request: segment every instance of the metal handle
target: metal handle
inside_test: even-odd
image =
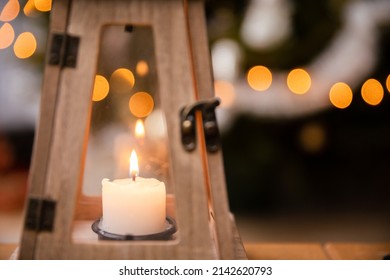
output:
[[[196,147],[196,124],[195,111],[201,111],[202,115],[202,119],[205,139],[206,143],[207,150],[210,152],[214,152],[218,151],[219,147],[219,132],[217,124],[215,112],[215,108],[220,104],[220,100],[216,98],[211,99],[198,101],[183,107],[180,113],[181,123],[181,138],[183,146],[187,151],[193,151]]]

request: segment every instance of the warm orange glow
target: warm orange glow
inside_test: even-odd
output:
[[[17,58],[24,59],[32,56],[35,52],[37,45],[36,40],[33,34],[29,32],[24,32],[19,35],[15,42],[14,47],[14,52]]]
[[[135,181],[135,177],[138,175],[139,171],[138,160],[137,155],[135,151],[136,150],[132,150],[130,157],[130,161],[129,170],[130,177],[132,177]]]
[[[131,113],[135,116],[139,118],[143,118],[147,116],[152,112],[154,107],[154,103],[153,99],[150,94],[149,94],[145,92],[137,92],[130,98],[129,103],[129,108]]]
[[[35,6],[34,1],[35,0],[28,0],[25,5],[23,9],[24,14],[27,16],[32,17],[37,15],[38,13],[38,11]]]
[[[232,106],[235,100],[235,93],[234,86],[229,82],[220,80],[216,80],[214,84],[215,95],[221,99],[221,107],[227,108]]]
[[[38,11],[45,12],[50,11],[52,7],[52,0],[34,0],[35,7]]]
[[[251,88],[257,91],[263,91],[267,90],[270,86],[272,82],[272,74],[270,70],[266,67],[262,66],[256,66],[251,68],[248,72],[247,77],[248,84],[249,84]]]
[[[141,139],[145,137],[145,128],[142,120],[140,119],[139,118],[136,122],[135,129],[135,134],[136,138]]]
[[[386,86],[389,93],[390,91],[390,74],[389,74],[386,81]]]
[[[148,66],[147,62],[143,61],[145,60],[141,60],[137,63],[136,68],[136,73],[140,76],[142,77],[148,74],[149,70],[149,66]]]
[[[0,21],[7,22],[11,21],[17,17],[19,13],[20,9],[19,1],[17,0],[9,0],[8,3],[6,3],[2,10],[0,14]]]
[[[323,149],[324,146],[326,141],[326,134],[324,129],[322,125],[315,123],[309,123],[303,127],[300,133],[300,142],[303,148],[308,152],[309,152],[313,153],[318,152]]]
[[[333,105],[338,108],[342,109],[346,108],[350,105],[352,101],[353,95],[351,88],[346,84],[341,82],[334,84],[330,90],[329,97],[330,100]]]
[[[108,94],[109,90],[109,84],[106,78],[100,75],[96,75],[95,78],[93,93],[92,100],[95,101],[100,101],[104,99]]]
[[[4,49],[10,46],[12,43],[14,39],[15,35],[14,30],[11,24],[7,23],[4,23],[3,26],[0,27],[0,49]]]
[[[373,106],[377,105],[382,101],[384,94],[384,90],[380,82],[374,79],[368,79],[363,85],[361,89],[361,94],[364,101],[368,104]]]
[[[123,94],[130,93],[130,92],[133,87],[135,83],[135,79],[133,74],[129,69],[123,68],[119,68],[113,72],[110,78],[110,87],[113,93]]]
[[[298,94],[304,94],[310,89],[311,85],[311,80],[310,76],[307,71],[306,71],[302,69],[294,69],[288,74],[287,79],[287,83],[288,87],[293,93]]]

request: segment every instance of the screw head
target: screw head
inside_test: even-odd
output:
[[[186,132],[186,134],[191,132],[193,126],[191,121],[189,120],[184,120],[182,123],[182,129],[185,134]]]

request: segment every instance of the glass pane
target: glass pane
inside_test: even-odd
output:
[[[139,164],[139,177],[155,178],[165,183],[168,193],[170,189],[168,163],[168,152],[166,134],[166,127],[163,113],[160,109],[160,102],[158,93],[157,76],[152,28],[148,26],[111,25],[103,28],[101,36],[101,42],[93,96],[90,128],[83,180],[83,193],[88,196],[101,195],[102,186],[101,182],[103,178],[116,179],[129,178],[129,160],[132,150],[136,151]]]

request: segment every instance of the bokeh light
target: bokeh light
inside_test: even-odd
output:
[[[10,46],[14,40],[15,35],[14,30],[11,24],[8,23],[4,23],[0,28],[0,49],[4,49]]]
[[[18,37],[15,42],[14,47],[14,52],[17,58],[24,59],[30,57],[35,53],[37,45],[36,40],[34,36],[31,32],[22,32]]]
[[[317,123],[309,123],[304,126],[301,130],[299,136],[300,143],[303,149],[308,152],[311,153],[315,153],[319,152],[324,148],[326,141],[326,134],[325,130],[323,126]]]
[[[390,74],[389,74],[386,80],[386,86],[389,93],[390,91]]]
[[[226,108],[231,107],[233,104],[235,100],[235,92],[234,87],[230,82],[219,80],[218,80],[214,82],[214,84],[215,96],[219,97],[221,101],[221,107]]]
[[[27,16],[32,17],[37,16],[39,12],[36,8],[35,5],[34,0],[28,0],[25,5],[23,9],[24,14]]]
[[[131,113],[135,116],[139,118],[143,118],[147,116],[152,112],[154,107],[154,103],[153,99],[151,95],[145,92],[138,92],[133,95],[132,96],[129,101],[129,108]]]
[[[311,85],[311,78],[308,72],[303,69],[294,69],[288,74],[287,79],[287,83],[288,87],[293,93],[298,94],[304,94],[310,89]]]
[[[123,68],[119,68],[112,73],[109,83],[110,83],[110,87],[113,93],[123,94],[128,93],[130,93],[135,83],[135,79],[133,74],[129,69]]]
[[[353,98],[353,94],[351,89],[346,83],[340,82],[335,84],[334,84],[330,90],[329,97],[331,103],[336,107],[342,109],[347,108],[351,103]]]
[[[95,101],[100,101],[104,99],[108,95],[109,91],[109,84],[107,80],[104,76],[98,75],[96,75],[95,78],[93,93],[92,100]]]
[[[248,71],[247,78],[248,83],[252,89],[253,89],[257,91],[264,91],[268,89],[271,85],[272,81],[272,74],[270,70],[267,67],[263,66],[254,66]]]
[[[0,21],[7,22],[11,21],[17,17],[19,13],[20,9],[20,5],[18,0],[9,0],[5,5],[2,10],[0,14]]]
[[[382,100],[384,95],[384,90],[382,86],[378,80],[374,79],[368,79],[363,85],[361,89],[361,94],[364,101],[368,104],[374,106],[378,105]]]
[[[141,60],[137,63],[136,68],[136,73],[141,77],[142,77],[148,74],[149,70],[149,67],[146,61],[142,60]]]
[[[136,122],[135,127],[135,137],[139,139],[141,139],[145,137],[145,128],[142,120],[140,119],[139,118]]]
[[[51,10],[52,6],[52,0],[34,0],[35,8],[39,11],[43,12],[47,12]]]

